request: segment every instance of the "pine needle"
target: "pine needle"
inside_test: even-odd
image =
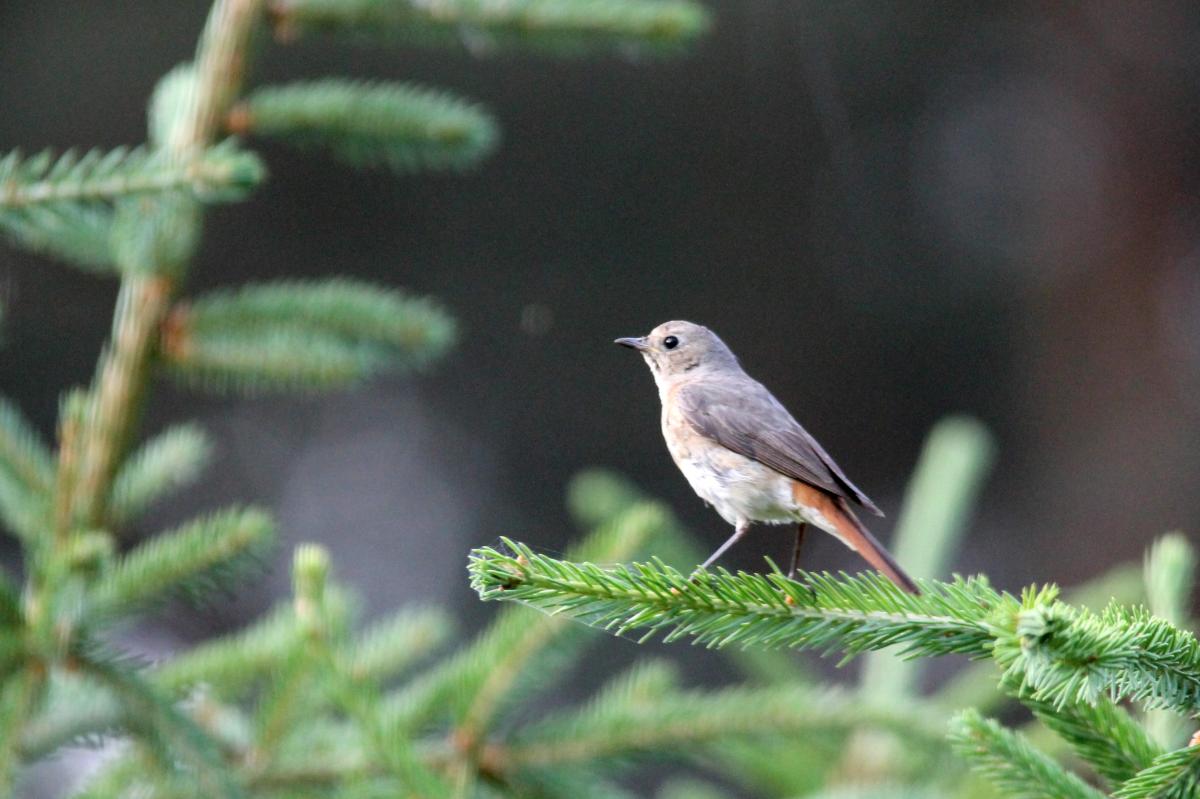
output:
[[[433,302],[397,291],[341,278],[321,281],[283,281],[211,293],[177,309],[168,322],[161,353],[170,372],[184,383],[217,391],[234,390],[251,393],[285,389],[312,390],[342,388],[382,372],[421,367],[444,352],[454,341],[455,327],[452,319]]]
[[[1104,799],[1102,794],[1034,748],[1019,735],[980,715],[974,711],[966,711],[958,716],[952,724],[951,740],[956,750],[970,762],[974,768],[1000,789],[1008,799]]]
[[[263,167],[255,156],[239,149],[229,141],[202,151],[194,160],[181,162],[163,152],[142,148],[118,148],[110,151],[92,150],[82,155],[70,150],[58,156],[48,150],[26,158],[17,150],[0,159],[0,232],[6,233],[17,245],[56,256],[93,271],[111,271],[113,256],[110,245],[114,221],[113,207],[118,201],[142,194],[182,193],[202,202],[238,200],[263,179]]]
[[[174,530],[157,535],[128,553],[98,580],[91,593],[88,615],[97,620],[103,620],[160,600],[166,596],[180,593],[196,598],[236,581],[248,566],[256,564],[274,539],[275,525],[269,514],[255,508],[239,509],[235,508],[206,516]]]
[[[307,31],[357,34],[432,45],[464,46],[475,52],[516,48],[570,55],[611,49],[636,52],[672,52],[691,43],[710,28],[710,18],[703,5],[685,0],[507,0],[499,3],[482,0],[444,0],[435,4],[409,0],[273,0],[270,7],[279,37],[285,39]]]
[[[194,424],[185,424],[172,427],[149,440],[127,458],[114,478],[108,508],[109,515],[114,525],[121,526],[142,514],[151,504],[165,495],[191,483],[208,464],[212,455],[212,444],[202,428]]]
[[[499,133],[495,123],[481,107],[445,92],[410,84],[329,79],[256,89],[231,112],[229,126],[236,131],[280,138],[298,145],[327,147],[340,159],[356,166],[383,166],[399,173],[427,169],[463,169],[474,165],[494,148]]]
[[[1196,745],[1161,755],[1149,766],[1122,785],[1113,795],[1113,799],[1192,799],[1200,794],[1200,745]]]

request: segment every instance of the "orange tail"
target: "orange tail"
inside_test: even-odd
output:
[[[900,588],[913,594],[920,594],[920,590],[883,546],[855,516],[843,498],[831,496],[811,486],[797,482],[793,488],[793,495],[799,503],[817,510],[837,527],[837,536],[850,548],[862,557],[872,566],[887,577]]]
[[[856,517],[849,508],[842,507],[834,522],[838,527],[843,541],[875,568],[892,580],[896,585],[912,594],[921,594],[920,590],[883,546]]]

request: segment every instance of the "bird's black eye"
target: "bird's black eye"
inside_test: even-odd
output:
[[[663,339],[663,345],[667,350],[674,349],[679,343],[678,337],[673,336],[668,336]]]

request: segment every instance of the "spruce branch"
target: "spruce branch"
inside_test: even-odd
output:
[[[970,706],[986,713],[998,708],[1007,695],[996,688],[1001,678],[996,662],[992,661],[969,664],[937,689],[935,696],[937,703],[948,709],[957,709]],[[1070,604],[1099,610],[1111,603],[1134,604],[1144,601],[1145,597],[1140,571],[1131,564],[1123,563],[1084,583],[1065,591],[1064,598]]]
[[[547,658],[547,648],[567,631],[565,620],[543,619],[533,624],[526,615],[508,614],[508,618],[498,620],[491,630],[461,656],[465,668],[455,685],[464,709],[459,717],[458,735],[468,741],[477,741],[484,735],[502,706],[510,703],[532,684],[544,689],[544,680],[535,681],[536,677],[553,673],[556,658]],[[634,507],[597,530],[572,550],[577,556],[602,560],[617,560],[634,556],[652,540],[670,530],[671,516],[662,506],[646,503]]]
[[[400,173],[426,169],[463,169],[474,165],[494,148],[498,135],[496,124],[481,107],[441,91],[410,84],[331,79],[258,88],[231,110],[227,125],[231,131],[284,139],[302,146],[326,146],[341,160],[356,166],[383,166]]]
[[[373,625],[359,635],[355,640],[346,665],[348,676],[355,680],[378,680],[391,678],[401,673],[444,643],[454,629],[453,621],[444,611],[434,608],[417,607],[399,611]]]
[[[111,341],[102,353],[98,374],[86,397],[86,405],[78,434],[77,453],[72,456],[71,489],[65,513],[58,520],[57,537],[61,539],[71,524],[97,525],[105,515],[104,500],[108,497],[111,481],[132,429],[134,408],[138,405],[144,387],[145,369],[154,341],[153,335],[168,305],[173,282],[167,277],[130,276],[122,281],[118,294]]]
[[[5,677],[0,683],[0,795],[10,795],[19,760],[21,731],[30,718],[35,715],[43,699],[45,689],[46,675],[43,663],[37,663]]]
[[[1149,548],[1144,561],[1143,576],[1148,606],[1154,615],[1180,627],[1186,627],[1189,621],[1196,566],[1196,553],[1183,534],[1175,532],[1161,537]],[[1182,725],[1180,716],[1168,710],[1149,710],[1146,716],[1146,724],[1153,739],[1166,748],[1180,743]]]
[[[149,677],[166,695],[177,696],[197,686],[205,686],[221,699],[239,698],[256,681],[281,668],[299,635],[293,609],[290,603],[281,605],[242,630],[198,644],[155,668]]]
[[[839,580],[828,574],[804,574],[801,582],[789,581],[781,574],[731,574],[722,569],[700,575],[694,582],[678,571],[658,563],[623,565],[607,570],[594,565],[556,560],[504,539],[514,555],[506,555],[492,548],[478,548],[470,554],[471,583],[484,600],[499,599],[522,602],[559,616],[568,616],[619,634],[644,629],[643,641],[662,631],[667,642],[686,637],[715,648],[733,645],[822,649],[839,647],[849,654],[898,644],[908,656],[959,653],[975,657],[987,656],[998,627],[1020,609],[1016,598],[995,591],[979,578],[943,583],[925,581],[925,595],[906,595],[879,575],[866,574]]]
[[[126,459],[114,477],[108,504],[109,519],[114,526],[121,526],[140,515],[154,502],[166,494],[191,483],[208,464],[212,455],[212,443],[201,427],[194,424],[184,424],[171,427],[146,442]]]
[[[1011,799],[1104,799],[1102,794],[1034,748],[1019,735],[971,710],[960,714],[952,723],[951,740],[956,750]]]
[[[73,743],[92,743],[111,733],[123,731],[124,712],[110,691],[78,672],[55,668],[50,675],[46,699],[40,712],[26,723],[21,733],[20,752],[23,759],[33,761],[56,751],[59,747]]]
[[[452,343],[455,332],[452,320],[433,302],[356,281],[337,279],[322,281],[283,281],[210,294],[176,308],[164,329],[160,354],[172,375],[189,385],[252,393],[275,389],[316,389],[345,387],[384,370],[419,368],[443,352]]]
[[[0,159],[0,229],[19,245],[56,256],[93,271],[110,271],[115,261],[110,245],[123,237],[114,235],[114,206],[132,197],[161,194],[184,194],[199,201],[213,202],[239,199],[262,180],[263,168],[257,157],[228,141],[203,151],[183,162],[162,152],[143,148],[118,148],[107,152],[93,150],[81,155],[71,151],[55,157],[49,150],[27,158],[17,150]]]
[[[594,468],[584,470],[574,475],[568,483],[566,505],[576,523],[587,528],[591,528],[606,522],[636,504],[647,501],[647,497],[633,482],[614,472],[605,469]]]
[[[1021,699],[1042,723],[1070,745],[1075,752],[1101,775],[1114,784],[1121,784],[1149,766],[1163,752],[1138,723],[1121,707],[1104,697],[1099,698],[1094,704],[1074,703],[1059,707],[1027,698]]]
[[[127,442],[147,375],[147,363],[175,289],[175,280],[169,275],[147,275],[140,268],[123,277],[115,311],[111,341],[100,361],[78,443],[78,460],[70,498],[55,530],[60,538],[74,519],[93,525],[103,518],[112,478]],[[246,46],[262,12],[264,0],[217,0],[209,14],[195,60],[194,95],[178,108],[179,116],[157,132],[163,140],[159,148],[174,163],[190,163],[213,144],[225,114],[239,89],[247,59]]]
[[[0,218],[36,206],[53,206],[71,203],[112,203],[132,195],[184,191],[199,200],[210,202],[240,199],[261,182],[265,170],[256,155],[240,149],[231,139],[203,150],[193,160],[178,162],[162,152],[141,147],[116,149],[108,151],[92,150],[82,155],[70,150],[57,156],[47,150],[25,159],[17,150],[0,159]]]
[[[907,596],[876,574],[837,578],[827,574],[804,574],[801,582],[788,581],[782,574],[706,573],[693,580],[660,563],[618,566],[608,571],[592,564],[554,560],[507,540],[511,556],[488,547],[473,550],[469,567],[473,585],[482,598],[516,601],[619,634],[642,629],[642,641],[662,632],[667,642],[686,637],[715,648],[733,645],[843,650],[847,656],[895,645],[905,657],[958,653],[977,658],[994,656],[1012,682],[1035,699],[1059,706],[1071,702],[1094,703],[1101,696],[1130,699],[1187,713],[1200,706],[1200,647],[1192,633],[1179,630],[1143,610],[1113,606],[1100,615],[1058,602],[1056,587],[1027,590],[1020,601],[994,590],[981,577],[947,583],[924,581],[925,595]]]
[[[689,44],[709,29],[711,19],[702,5],[684,0],[508,0],[499,3],[480,0],[450,0],[433,4],[404,0],[272,0],[269,7],[278,38],[286,40],[308,31],[369,35],[432,45],[465,45],[474,52],[505,48],[523,48],[567,54],[589,52],[601,49],[626,48],[642,51],[670,51]]]
[[[198,788],[203,796],[236,798],[244,795],[240,787],[226,768],[216,743],[186,715],[137,673],[130,663],[115,659],[94,649],[77,653],[79,663],[85,673],[110,690],[123,708],[124,721],[155,759],[158,769],[169,778],[184,777],[188,783]]]
[[[15,246],[65,262],[84,271],[105,276],[113,274],[115,270],[111,249],[113,209],[103,206],[64,204],[56,206],[32,206],[16,212],[0,213],[0,230]]]
[[[994,652],[998,663],[1007,669],[1007,679],[1018,679],[1034,699],[1060,706],[1075,702],[1094,703],[1102,696],[1139,702],[1149,708],[1164,708],[1187,714],[1200,708],[1200,645],[1190,632],[1182,631],[1142,609],[1112,605],[1100,615],[1059,603],[1026,606],[1017,617],[1015,634],[998,639]]]
[[[23,481],[9,470],[0,468],[0,522],[13,535],[25,541],[33,542],[39,539],[48,528],[50,513],[49,497],[31,490]]]
[[[46,494],[53,488],[54,472],[52,455],[17,407],[4,397],[0,397],[0,470],[6,470],[29,491]]]
[[[1149,609],[1157,616],[1177,626],[1188,625],[1196,568],[1196,553],[1187,538],[1177,531],[1160,537],[1147,551],[1144,564],[1144,581]]]
[[[1200,794],[1200,745],[1193,746],[1160,755],[1153,763],[1123,784],[1113,795],[1113,799],[1190,799]]]
[[[510,768],[560,766],[570,763],[593,763],[682,747],[684,752],[695,751],[692,747],[734,738],[786,735],[807,736],[849,731],[862,726],[882,727],[931,741],[942,739],[942,725],[915,723],[913,710],[902,703],[870,705],[836,690],[793,685],[756,688],[731,688],[710,692],[665,691],[652,696],[603,696],[581,711],[551,718],[516,733],[511,743],[489,754],[487,759]]]
[[[458,769],[468,768],[482,756],[490,731],[504,712],[530,693],[546,691],[561,675],[585,639],[581,628],[568,623],[566,619],[539,617],[522,608],[510,608],[499,614],[494,622],[471,643],[420,673],[388,696],[379,712],[382,726],[396,735],[408,735],[435,720],[447,717],[453,726],[448,738],[454,751],[462,754],[455,764]],[[640,503],[602,525],[571,550],[574,554],[606,561],[630,557],[652,546],[656,548],[671,535],[672,524],[669,514],[658,504]]]
[[[195,597],[236,580],[248,566],[257,563],[274,538],[275,524],[266,512],[254,508],[240,509],[235,508],[201,518],[173,531],[156,535],[126,555],[97,581],[91,592],[89,614],[93,619],[102,620],[158,600],[168,594],[181,592]]]

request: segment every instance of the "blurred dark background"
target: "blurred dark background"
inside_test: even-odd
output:
[[[161,383],[146,413],[147,430],[198,417],[219,441],[219,460],[202,483],[152,516],[142,533],[230,501],[261,501],[279,511],[286,543],[321,539],[332,547],[339,576],[361,587],[373,612],[414,600],[450,604],[472,629],[495,610],[476,601],[465,580],[466,551],[505,534],[557,552],[575,535],[562,503],[567,478],[589,464],[621,469],[668,502],[708,546],[727,536],[725,524],[694,497],[660,441],[657,397],[644,364],[610,342],[680,317],[712,326],[890,515],[876,526],[885,540],[925,431],[946,412],[971,412],[996,431],[1001,456],[956,569],[987,572],[1006,589],[1039,579],[1074,583],[1139,553],[1165,529],[1195,530],[1200,503],[1200,71],[1200,6],[1192,2],[912,3],[714,1],[715,30],[691,55],[666,60],[605,56],[567,60],[346,45],[317,38],[264,50],[256,82],[334,74],[424,81],[477,99],[497,115],[505,137],[498,153],[470,175],[400,177],[346,169],[326,158],[263,144],[272,179],[248,202],[215,209],[188,291],[282,276],[354,275],[439,297],[461,321],[462,344],[427,376],[379,382],[360,392],[307,399],[205,399]],[[207,0],[104,2],[0,0],[0,149],[132,144],[144,140],[144,104],[159,75],[191,55]],[[62,389],[88,381],[110,320],[116,285],[7,247],[0,248],[0,296],[5,307],[0,390],[17,400],[49,437]],[[146,632],[168,644],[234,625],[287,590],[283,554],[267,578],[207,610],[176,614]],[[766,527],[730,555],[729,566],[760,568],[763,554],[784,558],[789,543]],[[805,554],[812,568],[859,568],[854,556],[827,537],[814,537]]]

